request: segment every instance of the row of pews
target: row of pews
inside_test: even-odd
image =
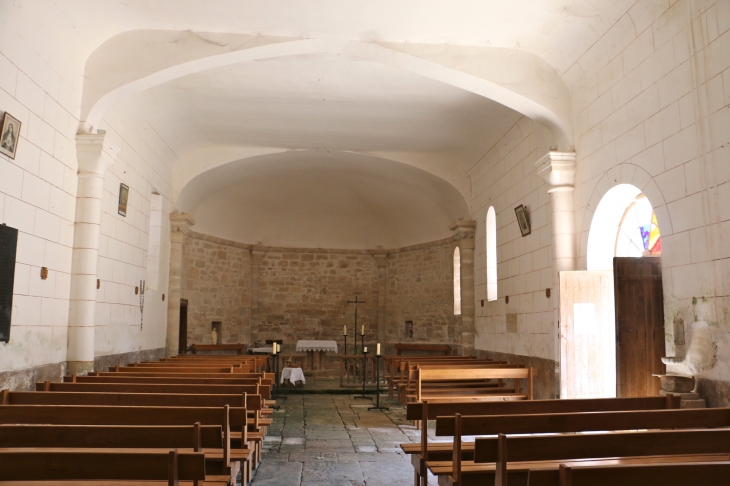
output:
[[[266,357],[186,355],[153,362],[114,367],[108,372],[94,372],[87,376],[65,376],[63,382],[38,382],[34,392],[1,390],[0,395],[0,484],[69,486],[83,481],[83,485],[176,485],[235,486],[240,473],[241,484],[247,484],[261,461],[262,443],[273,412],[271,396],[274,374],[264,372]]]
[[[439,486],[463,486],[493,484],[499,486],[543,486],[660,485],[665,486],[694,484],[708,486],[730,483],[730,408],[710,409],[681,409],[679,396],[628,398],[541,400],[532,400],[532,370],[473,358],[409,358],[408,364],[396,363],[389,379],[407,408],[407,418],[419,425],[422,434],[419,442],[401,444],[401,449],[411,457],[415,486],[426,486],[429,472],[438,477]],[[428,441],[428,423],[435,421],[435,440]],[[528,381],[526,392],[521,392],[516,382],[523,379]]]

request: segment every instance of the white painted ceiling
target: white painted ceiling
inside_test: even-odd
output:
[[[191,153],[212,148],[273,148],[272,153],[222,166],[220,161],[208,161],[209,172],[186,169],[188,173],[201,173],[182,188],[176,208],[191,211],[197,222],[195,230],[248,243],[262,242],[276,246],[355,248],[391,247],[420,243],[449,236],[448,227],[456,217],[469,218],[469,170],[522,115],[480,95],[402,69],[345,55],[319,53],[250,61],[189,74],[127,97],[109,110],[109,118],[121,118],[129,126],[150,126],[184,165]],[[92,51],[117,34],[134,31],[190,31],[206,33],[198,38],[216,50],[227,33],[298,39],[356,40],[385,45],[396,51],[409,52],[417,44],[499,47],[524,50],[545,60],[558,74],[563,74],[634,4],[634,0],[300,0],[65,0],[53,3]],[[453,61],[479,67],[479,52],[464,49],[455,52]],[[143,45],[139,49],[141,63],[148,62]]]
[[[420,242],[434,241],[452,235],[448,227],[459,218],[467,219],[469,211],[462,197],[454,187],[427,172],[404,164],[351,153],[326,153],[306,151],[293,151],[273,155],[250,158],[213,169],[196,178],[183,189],[178,200],[180,208],[192,215],[196,222],[193,230],[214,236],[248,243],[289,247],[355,249],[397,248]]]

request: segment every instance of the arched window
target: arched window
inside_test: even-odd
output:
[[[497,238],[496,215],[494,208],[490,206],[487,212],[486,223],[486,264],[487,286],[487,300],[492,301],[497,300],[498,296],[497,277]]]
[[[458,247],[456,247],[454,252],[453,263],[453,276],[454,298],[454,315],[461,315],[461,300],[460,277],[460,252]]]

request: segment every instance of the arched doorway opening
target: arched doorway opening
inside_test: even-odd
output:
[[[561,398],[591,398],[625,396],[643,396],[651,393],[656,379],[651,376],[661,364],[658,358],[663,354],[663,316],[661,289],[661,233],[651,202],[637,187],[625,183],[611,188],[602,198],[592,220],[588,239],[587,272],[561,272]]]

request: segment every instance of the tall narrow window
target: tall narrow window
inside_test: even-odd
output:
[[[151,201],[149,231],[149,239],[147,259],[147,271],[145,287],[154,290],[158,290],[159,284],[160,262],[161,231],[162,221],[162,196],[154,191],[151,195]]]
[[[456,247],[454,252],[453,263],[453,268],[454,304],[454,315],[461,315],[461,300],[460,277],[460,252],[458,247]]]
[[[494,208],[490,206],[487,212],[486,223],[486,264],[487,286],[487,300],[492,301],[497,300],[498,295],[497,288],[497,239],[496,214]]]

